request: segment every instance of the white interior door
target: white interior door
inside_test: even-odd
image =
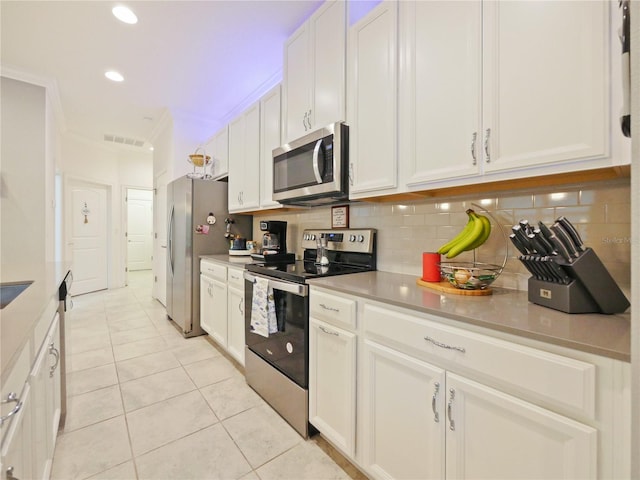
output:
[[[69,180],[68,184],[66,205],[68,257],[71,258],[74,278],[71,294],[76,295],[108,288],[108,250],[107,246],[108,222],[108,193],[107,186],[85,182],[78,180]]]
[[[128,271],[148,270],[152,269],[153,245],[153,190],[127,189],[127,265]]]
[[[167,262],[166,258],[167,252],[167,182],[168,174],[165,172],[155,178],[154,219],[155,224],[154,229],[155,233],[154,238],[154,277],[153,294],[156,299],[166,306],[166,268]]]

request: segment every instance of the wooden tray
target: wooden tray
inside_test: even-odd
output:
[[[429,282],[423,281],[420,277],[415,282],[420,286],[425,287],[442,292],[454,294],[458,295],[475,296],[481,296],[492,295],[492,291],[490,287],[485,289],[471,290],[459,289],[450,284],[449,281],[445,280],[440,282]]]

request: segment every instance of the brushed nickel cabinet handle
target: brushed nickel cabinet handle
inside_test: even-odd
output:
[[[473,163],[474,167],[477,163],[476,152],[476,148],[477,132],[473,132],[472,136],[471,149],[471,153],[473,161]]]
[[[439,423],[439,414],[436,408],[436,404],[437,398],[439,391],[440,385],[438,381],[434,385],[434,392],[432,398],[432,410],[434,414],[434,421],[435,423]]]
[[[54,373],[58,366],[60,358],[60,353],[58,349],[56,349],[54,343],[49,344],[49,353],[55,356],[55,363],[54,365],[50,367],[50,371],[49,374],[50,378],[54,376]]]
[[[455,423],[452,417],[452,409],[453,401],[455,397],[455,391],[452,387],[449,391],[450,395],[448,404],[447,409],[447,414],[449,421],[449,426],[450,430],[454,431],[455,429]]]
[[[16,403],[15,407],[8,413],[0,418],[0,426],[12,416],[18,413],[21,409],[23,405],[19,398],[15,392],[10,392],[5,399],[0,402],[3,404],[12,403],[12,402]]]
[[[466,353],[466,349],[462,347],[447,345],[449,344],[442,343],[430,337],[426,336],[425,335],[424,340],[425,340],[440,348],[448,349],[458,351],[462,353]]]
[[[491,128],[487,128],[486,131],[485,136],[484,147],[486,159],[486,163],[489,163],[491,160],[489,146],[489,141],[491,132]]]
[[[319,328],[322,331],[327,334],[328,334],[336,336],[340,336],[339,333],[329,330],[324,327],[320,325]]]

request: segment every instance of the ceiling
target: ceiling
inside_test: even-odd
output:
[[[174,116],[183,116],[202,126],[201,141],[206,140],[229,120],[229,115],[254,98],[267,81],[274,83],[281,78],[284,42],[323,1],[313,0],[124,1],[0,1],[1,30],[1,55],[3,75],[42,79],[43,84],[57,86],[62,130],[101,143],[107,134],[145,141],[143,148],[148,148],[155,129],[167,109]],[[112,15],[111,9],[118,4],[128,5],[138,17],[137,25],[123,24]],[[112,69],[119,71],[126,78],[120,84],[105,79],[104,72]]]

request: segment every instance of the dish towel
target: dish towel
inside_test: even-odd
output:
[[[250,326],[253,332],[262,336],[267,337],[272,333],[278,332],[273,291],[272,287],[270,287],[268,279],[260,278],[256,278],[253,287],[251,318]]]

